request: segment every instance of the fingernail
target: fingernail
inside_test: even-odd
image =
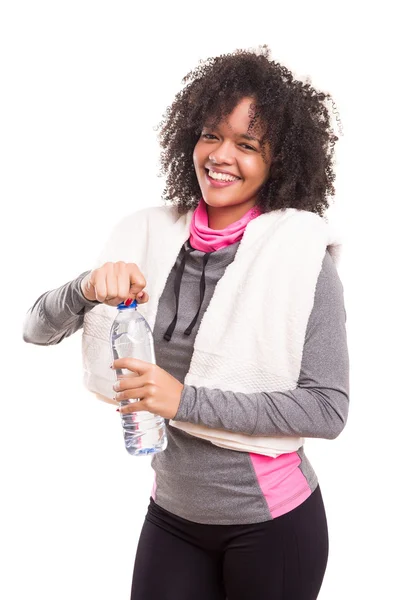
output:
[[[114,363],[112,363],[108,366],[112,369],[113,369]]]
[[[131,298],[129,298],[124,302],[125,306],[129,306],[133,301],[133,299]]]
[[[144,295],[144,294],[145,293],[141,292],[136,296],[141,299]]]
[[[118,408],[117,407],[116,412],[120,412],[120,409]]]

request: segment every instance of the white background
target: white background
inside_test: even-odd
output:
[[[344,133],[337,146],[336,203],[328,215],[340,225],[346,240],[339,272],[344,285],[351,370],[350,416],[344,432],[335,440],[306,440],[306,451],[318,475],[325,502],[330,532],[330,557],[319,599],[395,598],[398,591],[398,500],[394,489],[398,477],[397,446],[399,411],[398,362],[399,358],[398,229],[398,96],[395,92],[399,48],[394,45],[395,21],[390,2],[380,2],[370,9],[368,3],[270,3],[140,3],[79,0],[22,2],[15,0],[0,8],[1,152],[2,364],[1,467],[1,597],[10,600],[32,597],[44,600],[128,600],[138,537],[149,499],[153,477],[149,458],[130,457],[124,449],[119,414],[83,389],[79,332],[55,347],[40,347],[22,342],[22,318],[40,294],[68,282],[91,267],[113,225],[124,215],[143,207],[161,204],[162,179],[158,177],[158,148],[155,127],[180,88],[183,76],[206,57],[267,43],[274,59],[291,69],[297,77],[310,76],[314,86],[333,95],[340,112]]]

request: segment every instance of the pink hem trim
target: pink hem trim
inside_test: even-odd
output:
[[[307,481],[299,467],[301,460],[297,452],[290,452],[292,453],[283,454],[275,458],[253,453],[249,453],[250,458],[257,478],[258,483],[264,496],[272,518],[278,517],[297,507],[311,495],[311,490]]]

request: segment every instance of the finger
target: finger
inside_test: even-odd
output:
[[[149,392],[146,387],[142,387],[133,389],[127,389],[123,391],[116,393],[114,399],[119,402],[130,400],[132,401],[139,400],[141,401],[145,399],[149,396]]]
[[[118,292],[117,293],[118,297],[123,300],[127,299],[129,295],[130,283],[129,276],[127,270],[127,265],[122,261],[118,261],[120,262],[115,263],[115,269],[117,280],[117,288]]]
[[[151,412],[151,402],[150,402],[146,399],[141,399],[141,400],[137,402],[133,402],[125,406],[120,408],[120,413],[125,414],[127,414],[135,412],[146,411]]]
[[[146,376],[142,375],[143,376],[130,377],[132,376],[123,376],[119,377],[117,381],[114,383],[113,388],[116,391],[122,391],[135,389],[140,388],[145,386],[146,382]]]
[[[138,266],[134,263],[127,263],[127,273],[128,271],[130,285],[129,294],[136,294],[143,290],[146,285],[146,281],[143,275]]]
[[[93,271],[92,278],[92,284],[95,292],[96,298],[98,302],[103,302],[107,296],[107,289],[106,282],[105,273],[103,269],[97,269]]]
[[[135,358],[127,357],[123,357],[114,360],[112,364],[112,369],[121,369],[125,368],[134,372],[138,372],[139,375],[144,373],[150,368],[154,367],[154,364]]]
[[[107,299],[110,300],[118,297],[118,288],[117,277],[115,272],[114,263],[107,263],[106,268],[106,277],[107,295]]]

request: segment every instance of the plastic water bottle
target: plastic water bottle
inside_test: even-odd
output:
[[[128,306],[121,302],[117,307],[118,313],[111,327],[110,338],[113,360],[129,357],[138,359],[155,364],[154,342],[151,329],[145,318],[138,312],[136,299]],[[164,417],[146,411],[140,411],[127,414],[121,414],[125,446],[130,455],[148,455],[163,451],[167,445],[167,437]],[[133,372],[125,368],[115,370],[117,376],[136,376]],[[128,400],[123,400],[119,403],[121,407],[141,400],[133,398]]]

